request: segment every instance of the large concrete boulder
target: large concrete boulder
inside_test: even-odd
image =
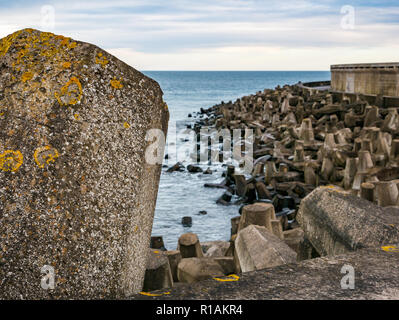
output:
[[[169,115],[159,84],[96,46],[49,33],[25,29],[0,40],[0,281],[1,285],[0,298],[116,298],[139,292],[142,288],[161,168],[154,159],[163,155],[149,152],[154,140],[145,139],[149,129],[158,129],[165,134]]]
[[[328,186],[330,187],[319,187],[302,200],[296,219],[299,223],[304,231],[306,237],[321,256],[330,255],[334,255],[367,247],[374,247],[399,241],[399,209],[393,208],[383,208],[371,202],[349,194],[336,187]]]
[[[239,232],[235,241],[235,258],[242,272],[247,272],[277,266],[283,264],[292,263],[296,262],[297,254],[284,242],[264,227],[255,225],[251,225],[239,231]]]

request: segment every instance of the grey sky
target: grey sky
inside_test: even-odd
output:
[[[98,45],[141,70],[327,70],[330,64],[352,62],[399,61],[397,40],[399,32],[399,1],[278,1],[208,0],[198,1],[178,0],[92,1],[29,1],[15,0],[11,3],[7,1],[0,1],[0,38],[26,26],[69,36]],[[54,11],[54,26],[50,17]]]

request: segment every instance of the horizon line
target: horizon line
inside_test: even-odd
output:
[[[331,72],[331,70],[144,70],[136,69],[143,72]]]

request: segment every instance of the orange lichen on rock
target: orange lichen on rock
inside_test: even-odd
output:
[[[71,66],[71,62],[63,62],[62,65],[63,68],[66,69],[70,68]]]
[[[99,52],[96,57],[95,60],[96,64],[100,64],[103,67],[105,67],[109,62],[105,56],[100,52]]]
[[[18,150],[17,151],[11,150],[6,150],[4,153],[0,154],[0,170],[8,172],[6,171],[16,172],[23,163],[23,157],[22,153]]]
[[[24,81],[24,83],[32,79],[34,75],[32,72],[26,72],[22,75],[21,79],[23,83]]]
[[[56,92],[54,93],[55,97],[59,103],[59,104],[64,106],[69,105],[74,105],[80,101],[82,97],[82,87],[80,82],[78,78],[73,76],[67,83],[66,85],[61,88],[60,92]]]
[[[9,35],[1,40],[0,47],[0,57],[4,56],[8,51],[9,47],[11,46],[13,42],[19,35],[23,30],[21,30]]]
[[[110,81],[111,86],[116,89],[122,89],[123,87],[123,85],[120,80],[116,80],[114,77],[114,79]]]
[[[59,156],[59,155],[58,151],[54,148],[50,146],[44,146],[36,149],[34,153],[34,159],[37,165],[41,168],[43,168],[56,160]]]

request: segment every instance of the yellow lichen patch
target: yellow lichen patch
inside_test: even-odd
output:
[[[382,246],[381,249],[387,252],[399,252],[399,248],[396,246]]]
[[[96,57],[95,60],[96,64],[100,64],[103,67],[105,67],[109,62],[105,56],[100,52],[99,52]]]
[[[17,151],[11,150],[6,150],[4,153],[0,154],[0,170],[8,172],[6,171],[16,172],[23,163],[23,157],[22,153],[18,150]]]
[[[62,65],[63,68],[66,69],[70,68],[71,66],[71,62],[63,62]]]
[[[80,118],[79,114],[75,113],[74,116],[75,120],[80,120]]]
[[[70,38],[65,37],[61,36],[58,36],[59,39],[61,39],[60,45],[63,46],[68,46],[69,44]]]
[[[168,106],[167,103],[164,103],[164,109],[167,110],[168,110]]]
[[[26,72],[22,75],[21,79],[23,83],[24,81],[24,83],[32,79],[34,75],[32,72]]]
[[[238,276],[234,274],[228,276],[227,277],[221,278],[213,278],[214,280],[222,282],[230,282],[237,281],[239,280],[239,276]]]
[[[59,155],[58,151],[54,148],[50,146],[44,146],[36,149],[34,153],[34,159],[36,163],[40,168],[44,168],[46,166],[44,165],[48,165],[52,162],[56,162],[55,161],[59,156]]]
[[[124,122],[123,126],[125,127],[123,128],[127,128],[126,129],[130,127],[130,124],[128,122]]]
[[[123,87],[123,83],[122,85],[121,81],[114,78],[114,79],[110,81],[111,86],[116,89],[122,89]]]
[[[73,42],[69,44],[68,47],[70,49],[72,49],[76,47],[77,45],[77,43],[75,42]]]
[[[54,94],[60,105],[66,106],[67,105],[74,105],[80,101],[82,97],[82,87],[80,82],[78,78],[74,77],[72,77],[65,86],[61,88],[60,92],[55,92]]]
[[[8,50],[14,41],[20,34],[23,31],[21,30],[9,35],[1,40],[0,45],[0,57],[4,56],[8,51]]]

